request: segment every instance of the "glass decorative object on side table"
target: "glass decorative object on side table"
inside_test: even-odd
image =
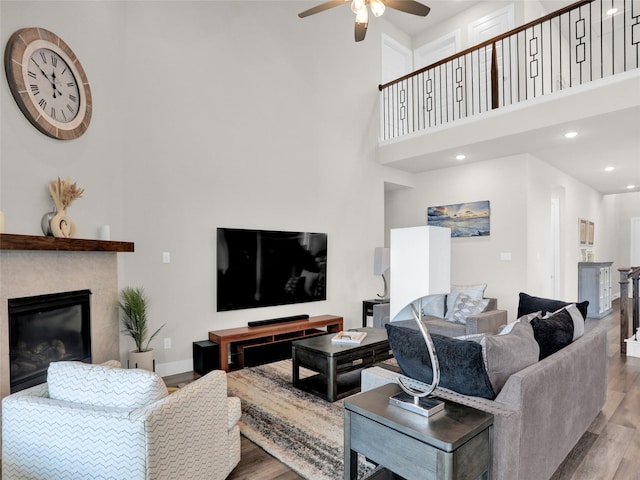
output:
[[[419,313],[422,312],[422,299],[419,299],[417,309],[414,303],[410,305],[411,310],[423,336],[429,355],[431,363],[433,375],[431,385],[422,382],[403,375],[398,377],[397,381],[403,391],[390,397],[390,403],[399,407],[413,412],[423,416],[428,417],[444,410],[444,402],[435,398],[430,398],[429,396],[439,384],[440,376],[440,371],[439,364],[432,339]]]

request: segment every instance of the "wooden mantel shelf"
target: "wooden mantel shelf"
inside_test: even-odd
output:
[[[0,234],[0,250],[47,251],[66,251],[89,252],[134,252],[134,242],[109,241],[72,238],[60,238],[49,236],[38,236],[14,234]]]

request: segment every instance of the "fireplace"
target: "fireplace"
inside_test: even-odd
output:
[[[10,389],[11,393],[45,382],[49,363],[53,361],[72,360],[91,362],[91,339],[90,290],[75,291],[27,297],[8,299],[9,328],[10,380]]]

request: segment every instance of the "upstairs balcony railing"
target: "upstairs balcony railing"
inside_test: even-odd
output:
[[[576,3],[390,82],[380,86],[382,119],[381,140],[388,140],[417,132],[492,110],[546,95],[640,67],[640,0],[585,0]]]

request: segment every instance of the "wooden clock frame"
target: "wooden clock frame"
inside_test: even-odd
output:
[[[92,114],[92,99],[90,87],[84,70],[80,62],[70,47],[57,35],[45,29],[37,27],[28,27],[16,31],[10,38],[6,47],[4,60],[6,76],[14,99],[25,116],[39,131],[52,138],[63,140],[69,140],[81,136],[88,128]],[[67,65],[75,78],[79,91],[79,107],[76,115],[70,122],[61,122],[43,113],[29,88],[28,65],[32,53],[39,48],[46,48],[56,53]]]

